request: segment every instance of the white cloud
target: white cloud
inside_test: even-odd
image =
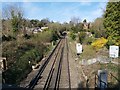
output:
[[[106,7],[106,3],[102,2],[103,3],[99,3],[97,7],[96,6],[96,10],[95,8],[92,12],[91,11],[88,17],[90,19],[91,19],[92,22],[95,18],[94,19],[92,18],[94,17],[98,18],[96,17],[101,17],[104,13],[104,11]]]
[[[90,11],[89,10],[89,14],[88,11],[85,11],[83,16],[82,14],[81,17],[82,20],[87,19],[87,21],[94,21],[97,17],[101,17],[103,14],[106,7],[106,4],[108,3],[103,2],[99,3],[98,3],[97,7]]]
[[[102,3],[104,2],[100,3],[99,3],[97,8],[92,12],[91,11],[92,15],[97,16],[101,16],[99,15],[103,14],[106,7],[106,3]]]
[[[80,2],[80,5],[86,6],[90,6],[91,4],[91,2]]]
[[[103,14],[103,9],[105,9],[106,3],[105,3],[101,2],[103,3],[98,3],[97,7],[93,9],[89,10],[91,11],[85,10],[83,12],[83,8],[79,8],[81,7],[81,3],[80,5],[77,4],[76,6],[72,7],[72,6],[68,8],[64,8],[64,11],[56,11],[59,13],[58,16],[60,14],[63,18],[66,17],[68,22],[68,19],[69,21],[71,17],[78,17],[83,21],[85,19],[87,19],[88,23],[89,22],[95,21],[93,20],[97,18],[97,17],[101,17]],[[93,4],[94,6],[94,3],[90,3],[90,5]],[[88,3],[90,2],[85,2],[85,4]],[[90,7],[89,4],[86,6]]]

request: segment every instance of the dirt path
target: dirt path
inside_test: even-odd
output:
[[[71,46],[70,42],[69,44],[69,58],[70,70],[71,84],[71,88],[82,88],[82,77],[83,79],[82,75],[81,70],[80,68],[79,70],[78,63],[75,59],[76,59],[75,55],[72,49],[76,49],[75,48],[74,46]]]

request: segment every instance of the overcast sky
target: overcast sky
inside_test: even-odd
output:
[[[29,19],[38,19],[40,20],[44,18],[49,18],[49,20],[57,21],[62,23],[65,22],[69,22],[72,17],[77,17],[81,19],[81,21],[84,19],[86,19],[91,22],[98,17],[101,17],[103,15],[103,11],[104,11],[106,7],[107,1],[105,2],[92,2],[91,0],[87,0],[87,2],[83,2],[83,0],[80,2],[52,2],[29,2],[26,0],[22,0],[25,2],[11,2],[11,3],[7,0],[5,1],[7,2],[2,3],[2,6],[14,5],[18,4],[22,6],[24,10],[24,14],[25,14],[24,16]]]

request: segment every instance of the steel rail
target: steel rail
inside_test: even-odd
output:
[[[50,59],[54,53],[61,41],[61,38],[57,44],[48,57],[40,68],[37,74],[31,81],[27,87],[26,85],[26,88],[31,89],[33,89],[36,84],[38,81],[45,68],[50,60]]]
[[[71,90],[71,85],[70,74],[69,61],[69,51],[68,46],[67,39],[66,37],[66,41],[67,51],[67,60],[68,66],[67,64],[68,68],[68,72],[69,84],[69,89]]]
[[[43,90],[44,90],[48,89],[51,82],[52,76],[54,72],[54,68],[56,67],[54,67],[58,56],[61,48],[62,46],[61,44],[56,55],[53,63],[48,76],[45,84]]]
[[[56,78],[54,90],[58,89],[59,87],[60,78],[61,74],[62,66],[62,62],[63,58],[62,60],[63,56],[63,54],[64,50],[63,52],[64,48],[63,46],[61,53],[61,55],[58,68],[57,71],[57,77]]]

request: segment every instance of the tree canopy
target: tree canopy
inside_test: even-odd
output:
[[[120,40],[120,1],[118,2],[108,2],[104,16],[104,23],[103,21],[104,25],[104,26],[106,30],[107,37],[109,41],[112,40],[112,44],[114,44]]]
[[[96,18],[94,22],[93,21],[91,31],[94,35],[95,33],[95,37],[100,38],[101,37],[105,37],[106,35],[105,34],[105,30],[103,24],[103,17],[99,18]]]

